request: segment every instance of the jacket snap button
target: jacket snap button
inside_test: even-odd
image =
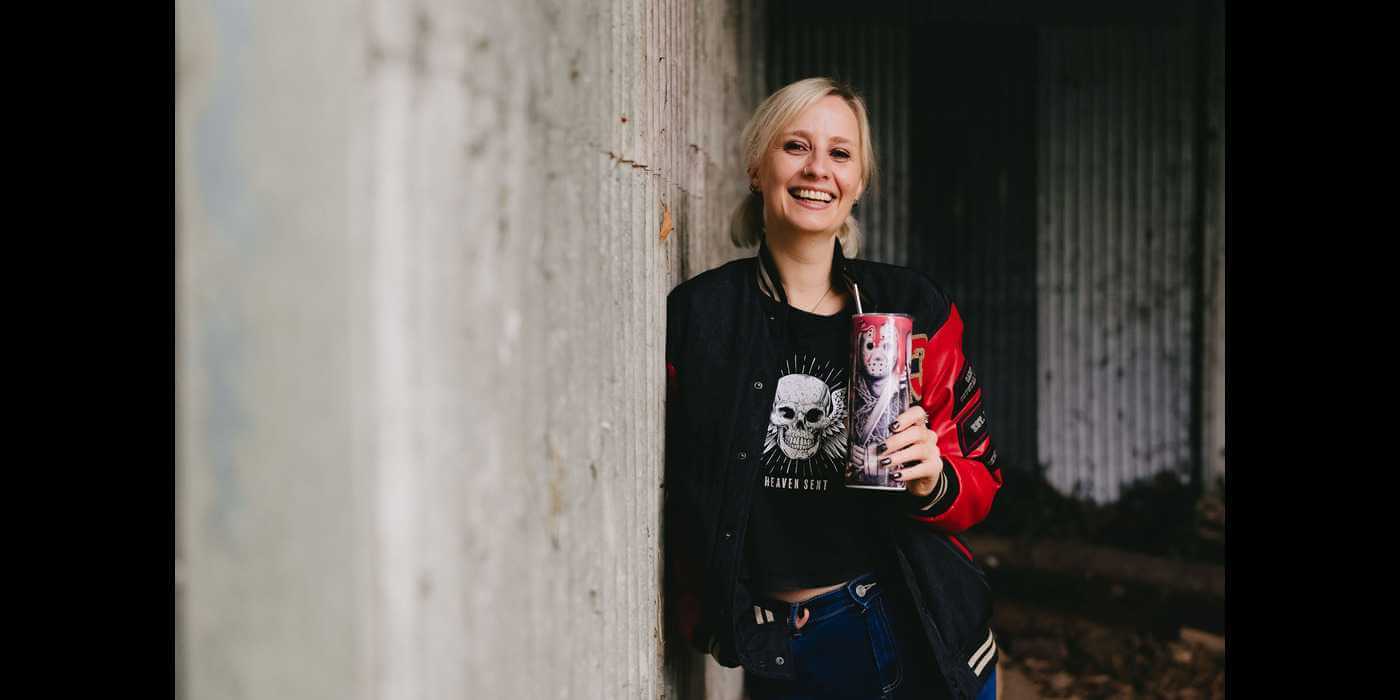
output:
[[[755,381],[753,385],[755,390],[761,390],[763,387],[763,383],[760,381]]]
[[[775,662],[778,666],[784,665],[785,661],[783,657],[779,656],[780,657],[776,657]]]
[[[737,455],[738,459],[742,461],[747,459],[747,455],[746,451],[739,451]]]

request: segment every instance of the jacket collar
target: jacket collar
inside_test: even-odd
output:
[[[851,264],[844,255],[839,239],[833,238],[832,274],[834,278],[845,286],[847,292],[860,300],[860,307],[864,310],[873,310],[874,301],[870,295],[870,291],[858,276],[857,265]],[[764,238],[760,242],[758,251],[757,282],[760,290],[786,307],[787,299],[778,268]]]

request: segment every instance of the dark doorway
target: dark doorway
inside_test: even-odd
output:
[[[919,48],[910,54],[912,122],[909,137],[911,190],[915,193],[911,206],[911,266],[927,271],[953,297],[966,324],[965,350],[986,382],[986,406],[1004,464],[1014,467],[1033,465],[1037,460],[1036,159],[1036,33],[1030,25],[930,21],[913,25]]]

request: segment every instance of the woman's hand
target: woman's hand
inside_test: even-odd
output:
[[[943,469],[941,453],[937,445],[938,435],[927,426],[928,415],[922,407],[916,404],[900,414],[891,429],[894,434],[889,437],[881,448],[876,448],[882,463],[891,465],[893,479],[905,483],[909,493],[920,498],[930,495],[936,485]]]

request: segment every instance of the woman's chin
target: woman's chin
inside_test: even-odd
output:
[[[798,234],[807,235],[832,234],[839,226],[840,222],[831,217],[797,217],[783,221],[786,228]]]

